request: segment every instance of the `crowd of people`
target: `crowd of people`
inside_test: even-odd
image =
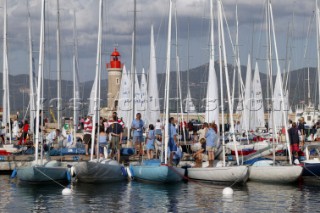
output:
[[[131,134],[132,142],[136,151],[135,155],[138,156],[146,155],[149,160],[160,156],[158,150],[161,145],[164,131],[164,126],[159,118],[155,124],[146,125],[140,113],[137,113],[131,124],[125,126],[122,118],[118,118],[117,113],[113,111],[111,119],[100,118],[95,126],[95,133],[92,135],[93,126],[92,115],[89,115],[84,118],[79,118],[78,132],[83,134],[82,140],[85,150],[85,154],[89,155],[92,140],[97,141],[94,152],[102,158],[108,157],[120,160],[120,151],[124,141],[130,138],[129,131]],[[221,132],[230,130],[230,124],[227,123],[223,126],[218,126],[214,123],[203,123],[192,121],[178,123],[172,116],[168,122],[168,133],[169,137],[168,146],[169,165],[173,165],[175,154],[181,150],[179,142],[185,140],[192,141],[194,151],[193,156],[196,161],[196,167],[200,167],[204,153],[206,153],[208,159],[209,167],[213,167],[214,155],[218,142],[218,136]],[[289,121],[289,125],[287,131],[290,143],[290,150],[294,156],[297,156],[308,136],[313,140],[317,140],[316,135],[320,138],[320,122],[315,123],[313,127],[307,130],[305,126],[304,118],[302,117],[296,122]],[[28,120],[19,121],[17,116],[17,119],[11,120],[9,125],[1,125],[0,134],[0,140],[2,144],[11,132],[12,137],[16,142],[17,145],[23,145],[28,143],[28,140],[37,133],[35,126],[32,132]],[[42,114],[40,111],[39,126],[39,132],[43,131],[45,135],[43,138],[47,149],[58,143],[60,148],[66,146],[65,140],[69,140],[68,135],[73,135],[73,120],[68,124],[66,129],[65,127],[55,129],[50,132],[45,132],[46,119],[42,119]],[[234,124],[235,133],[243,132],[239,121]],[[279,131],[279,135],[285,135],[287,130],[283,129]],[[260,138],[255,138],[257,142],[262,140],[261,135]],[[75,144],[71,141],[70,145]],[[111,149],[111,153],[107,152]],[[33,123],[36,123],[36,118]]]

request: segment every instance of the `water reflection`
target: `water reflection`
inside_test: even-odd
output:
[[[181,183],[166,185],[161,185],[147,184],[135,182],[129,182],[128,185],[128,190],[127,203],[134,203],[134,209],[129,209],[133,212],[144,212],[157,209],[161,212],[177,212],[180,207],[179,205],[180,193],[185,184]],[[126,210],[128,209],[123,209]]]
[[[318,204],[320,200],[320,185],[304,182],[300,185],[279,185],[265,184],[250,182],[243,186],[233,187],[234,192],[233,196],[227,197],[223,196],[222,192],[225,186],[219,186],[194,182],[173,184],[171,185],[157,185],[134,182],[127,182],[108,184],[81,184],[79,183],[72,185],[73,193],[71,196],[63,196],[61,193],[63,188],[57,184],[45,185],[33,185],[21,184],[14,181],[10,180],[9,176],[0,176],[0,191],[1,195],[0,204],[0,212],[85,212],[314,212],[318,211]]]

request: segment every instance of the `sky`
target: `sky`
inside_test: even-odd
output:
[[[282,0],[274,1],[272,3],[276,37],[281,69],[285,68],[286,58],[291,61],[290,68],[296,69],[306,66],[316,66],[316,24],[314,16],[315,0]],[[62,79],[72,79],[73,20],[73,10],[76,10],[76,17],[78,36],[79,73],[81,81],[94,80],[98,25],[99,0],[60,0],[60,22],[62,69]],[[209,42],[210,22],[209,0],[173,0],[173,8],[176,8],[177,18],[178,46],[175,41],[175,26],[173,18],[172,33],[172,58],[175,54],[174,47],[178,47],[179,56],[181,60],[181,70],[185,70],[189,67],[193,68],[209,62]],[[223,6],[233,42],[235,44],[236,26],[236,4],[238,10],[240,60],[242,65],[246,65],[248,54],[252,54],[253,62],[257,61],[260,67],[260,71],[265,72],[264,68],[266,47],[265,0],[223,0]],[[137,0],[136,38],[137,42],[136,46],[137,70],[138,74],[144,67],[148,72],[149,62],[150,30],[152,24],[154,26],[156,46],[157,64],[158,72],[164,72],[165,68],[167,29],[169,0]],[[114,48],[117,47],[122,57],[122,61],[130,71],[131,55],[131,37],[133,30],[133,0],[104,0],[103,19],[103,64],[107,63]],[[7,4],[9,73],[15,75],[28,73],[28,57],[27,0],[8,0]],[[56,76],[56,39],[57,11],[56,0],[46,0],[46,33],[45,76],[55,80]],[[36,62],[38,61],[41,0],[29,0],[32,28],[34,55]],[[233,63],[234,58],[229,37],[225,28],[228,63]],[[3,17],[3,0],[1,0],[0,17]],[[216,25],[216,0],[214,0],[215,27]],[[3,31],[3,18],[0,22],[1,34]],[[107,72],[104,71],[101,78],[107,78]],[[217,45],[217,36],[215,36],[215,45]],[[173,61],[171,69],[175,70]],[[217,56],[217,47],[214,52]]]

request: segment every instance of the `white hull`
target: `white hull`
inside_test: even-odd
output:
[[[299,177],[300,177],[302,173],[303,167],[299,166],[249,166],[249,180],[261,182],[278,183],[289,183],[297,181]]]
[[[237,142],[236,145],[237,143],[237,150],[249,149],[253,149],[254,148],[254,144],[247,144],[241,145],[241,144]],[[231,142],[226,144],[226,148],[232,151],[235,151],[235,147],[234,142]]]
[[[188,168],[188,177],[191,179],[206,181],[217,183],[232,183],[236,182],[240,183],[244,183],[247,181],[248,177],[248,167],[246,166],[233,166],[229,167],[223,167],[201,168]]]
[[[268,148],[272,149],[273,145],[272,142],[262,141],[263,142],[258,142],[254,143],[254,145],[253,149],[256,150],[261,150],[267,148]],[[275,144],[275,149],[276,151],[281,150],[283,150],[286,146],[283,144],[277,143],[279,144]]]

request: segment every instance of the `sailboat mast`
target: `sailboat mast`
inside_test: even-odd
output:
[[[76,134],[78,123],[78,113],[79,89],[78,73],[77,46],[77,40],[76,21],[76,12],[74,8],[73,15],[74,20],[73,25],[73,34],[74,38],[73,57],[73,100],[73,142],[75,145],[77,140],[76,138]]]
[[[287,119],[285,115],[285,109],[286,111],[284,104],[285,103],[284,101],[283,88],[282,81],[280,81],[280,87],[281,103],[282,101],[281,107],[283,120],[283,124],[284,124],[286,140],[288,149],[289,157],[289,163],[292,164],[292,158],[291,153],[292,155],[290,148],[290,144],[287,125]],[[273,35],[274,44],[275,54],[276,58],[277,72],[280,73],[280,67],[277,48],[277,44],[275,35],[274,24],[272,6],[270,1],[269,8],[270,6],[270,11],[271,23]]]
[[[221,131],[223,150],[223,156],[225,156],[225,142],[224,119],[224,101],[223,84],[223,78],[222,63],[223,63],[222,59],[222,55],[221,34],[221,26],[220,21],[221,17],[220,16],[220,12],[219,12],[218,13],[218,32],[219,50],[219,62],[220,80],[220,88],[221,114]],[[223,163],[225,167],[225,159],[223,159]],[[217,9],[219,11],[219,10],[219,5]]]
[[[169,104],[170,84],[170,68],[171,48],[171,24],[172,4],[172,0],[169,0],[169,11],[168,30],[167,44],[166,63],[166,76],[167,82],[165,90],[166,98],[165,103],[166,101],[165,116],[165,164],[167,164],[168,152],[167,153],[168,148],[169,136]]]
[[[28,36],[29,42],[28,40],[29,50],[29,91],[29,95],[30,99],[29,101],[30,117],[29,121],[31,130],[34,130],[34,126],[35,108],[35,102],[34,97],[35,99],[34,91],[34,87],[33,80],[34,82],[33,69],[33,59],[32,40],[31,25],[31,21],[29,7],[29,0],[27,1],[28,17]]]
[[[236,75],[237,63],[237,59],[239,59],[238,56],[238,44],[239,46],[238,40],[239,34],[238,30],[239,32],[238,25],[238,5],[236,1],[236,45],[234,49],[235,49],[235,57],[234,61],[235,65],[233,68],[233,72],[232,87],[232,105],[234,106],[235,101],[234,96],[235,98],[235,81]],[[239,77],[240,79],[240,76]],[[240,93],[240,90],[239,91]]]
[[[57,125],[59,129],[61,126],[61,102],[62,104],[61,95],[61,66],[60,47],[60,17],[59,0],[57,0],[57,24],[56,35],[57,53]]]
[[[183,111],[182,97],[181,90],[180,65],[180,61],[178,53],[178,35],[177,18],[177,6],[175,3],[175,23],[176,47],[176,61],[177,77],[178,95],[178,102],[180,106],[181,118],[182,129],[183,133],[184,142],[186,145],[186,138],[185,127]],[[177,118],[178,116],[178,107],[177,109]]]
[[[317,31],[316,35],[317,41],[317,70],[318,80],[318,84],[320,84],[320,16],[319,12],[320,13],[319,9],[318,0],[316,0],[316,31]],[[318,90],[319,100],[319,108],[320,106],[320,86],[318,86],[319,92]]]
[[[98,118],[97,117],[99,104],[98,102],[100,101],[99,98],[98,90],[100,90],[99,78],[100,76],[99,71],[100,73],[101,54],[102,26],[102,18],[103,4],[103,0],[100,0],[99,5],[99,15],[98,34],[97,48],[96,65],[96,69],[95,82],[97,82],[97,84],[95,86],[94,108],[94,112],[92,124],[93,126],[91,134],[91,141],[92,141],[91,145],[90,160],[93,160],[93,155],[95,144],[95,137],[96,123]]]
[[[187,83],[188,91],[190,91],[189,84],[190,86],[189,76],[190,68],[189,64],[190,50],[189,52],[190,46],[189,48],[190,44],[189,42],[190,40],[190,25],[188,21],[188,40],[187,55],[188,59],[187,57]],[[189,120],[189,101],[191,100],[186,100],[187,116],[187,123]]]
[[[40,27],[40,40],[39,59],[38,74],[37,93],[37,102],[36,107],[37,105],[36,120],[36,125],[35,152],[35,160],[38,165],[38,151],[40,135],[40,130],[39,132],[40,124],[40,110],[42,107],[41,99],[41,95],[43,72],[44,52],[44,38],[45,22],[44,18],[45,14],[45,0],[42,0],[41,18]]]
[[[222,2],[219,0],[219,5],[218,9],[219,13],[220,20],[219,18],[220,26],[220,34],[222,35],[218,35],[221,37],[222,47],[223,59],[223,63],[225,74],[227,90],[227,99],[228,97],[230,120],[231,132],[234,133],[234,129],[233,112],[233,106],[231,100],[230,90],[229,81],[228,71],[227,64],[226,50],[225,46],[224,33],[223,21],[222,14]],[[237,165],[239,165],[239,160],[236,142],[235,134],[232,134],[232,136],[234,143],[234,149],[235,149]]]
[[[4,22],[3,41],[3,110],[2,121],[5,127],[5,129],[8,123],[9,139],[11,145],[11,128],[10,115],[10,111],[9,82],[9,74],[8,65],[7,46],[7,2],[8,1],[4,0]],[[7,141],[7,137],[5,137],[5,144]]]
[[[133,39],[132,37],[133,42],[132,59],[132,65],[131,69],[132,75],[132,91],[133,96],[132,116],[134,120],[135,118],[135,112],[136,108],[135,103],[135,84],[136,66],[136,0],[134,0],[134,15],[133,32]]]

